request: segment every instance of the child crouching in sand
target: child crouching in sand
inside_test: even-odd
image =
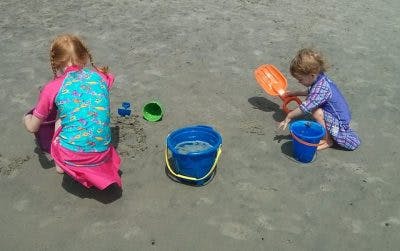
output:
[[[285,129],[290,121],[296,117],[306,113],[312,114],[313,118],[326,129],[326,136],[318,146],[318,150],[329,148],[335,142],[340,146],[349,150],[355,150],[361,143],[359,136],[350,128],[351,113],[348,105],[344,97],[336,85],[325,73],[327,67],[325,61],[320,53],[311,49],[301,49],[291,62],[290,69],[291,74],[299,83],[308,88],[308,91],[290,92],[286,92],[285,96],[306,96],[306,100],[296,109],[288,113],[285,119],[279,124],[279,128]]]
[[[109,89],[113,86],[114,76],[109,73],[107,67],[98,67],[93,64],[92,56],[81,39],[73,35],[62,35],[55,38],[50,48],[50,64],[55,78],[46,84],[41,91],[38,101],[32,113],[25,115],[24,122],[26,129],[33,133],[38,131],[40,126],[54,109],[58,110],[58,118],[51,146],[51,154],[56,164],[57,171],[61,173],[65,172],[70,176],[88,188],[94,186],[102,190],[114,183],[121,187],[122,182],[118,172],[121,160],[114,147],[110,145],[111,139]],[[86,66],[91,62],[92,68]]]

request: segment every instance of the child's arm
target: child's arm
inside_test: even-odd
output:
[[[35,116],[31,114],[26,114],[23,118],[23,122],[25,126],[26,130],[32,133],[34,133],[38,131],[41,124],[42,124],[43,120],[44,119],[40,119]]]
[[[311,88],[306,99],[299,107],[303,113],[309,113],[311,114],[314,110],[318,108],[326,102],[332,97],[332,93],[330,89],[329,84],[325,81],[319,81]]]
[[[284,130],[285,130],[287,126],[293,118],[294,118],[303,114],[303,113],[299,107],[297,107],[297,108],[287,114],[286,118],[279,124],[278,128]]]
[[[308,95],[308,91],[306,90],[302,91],[286,91],[283,96],[283,97],[298,96],[306,96]]]
[[[51,81],[51,82],[47,84],[41,89],[37,103],[34,109],[27,113],[23,118],[23,122],[25,127],[28,132],[34,133],[38,131],[41,125],[46,119],[54,108],[54,101],[55,97],[58,92],[59,87],[56,82]]]

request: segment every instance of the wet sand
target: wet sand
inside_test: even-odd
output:
[[[39,1],[4,0],[0,4],[1,41],[0,114],[0,223],[0,243],[3,250],[301,250],[397,250],[399,245],[400,219],[398,152],[399,110],[400,105],[397,73],[400,66],[399,1],[380,1],[269,1],[253,0],[219,1]],[[86,41],[98,65],[108,65],[117,78],[111,94],[113,141],[122,158],[123,193],[113,188],[103,192],[84,188],[65,175],[57,174],[52,163],[36,149],[33,136],[24,130],[20,117],[36,103],[39,87],[52,78],[48,58],[49,42],[55,35],[67,32],[81,35]],[[289,62],[299,48],[312,46],[323,51],[332,66],[328,73],[339,86],[350,104],[353,116],[352,127],[361,135],[362,146],[353,153],[333,148],[318,153],[314,163],[302,164],[292,160],[292,143],[287,131],[277,131],[277,125],[284,115],[280,109],[281,101],[264,93],[254,80],[253,71],[257,66],[267,63],[275,64],[285,75],[292,90],[301,88],[288,73]],[[210,125],[220,132],[223,138],[223,150],[214,179],[204,187],[188,186],[174,182],[166,176],[164,159],[165,139],[172,130],[194,124]],[[142,105],[153,99],[159,100],[166,110],[162,121],[155,123],[146,122],[141,115]],[[123,101],[131,102],[133,116],[122,118],[116,114]]]

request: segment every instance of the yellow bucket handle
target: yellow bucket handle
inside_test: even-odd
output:
[[[186,176],[179,174],[175,173],[172,169],[169,162],[168,157],[168,149],[166,146],[165,153],[165,160],[170,173],[176,177],[188,180],[195,181],[199,181],[204,179],[208,177],[214,170],[217,164],[219,158],[222,151],[220,146],[218,149],[217,154],[212,167],[208,173],[204,176],[201,178],[197,178]]]

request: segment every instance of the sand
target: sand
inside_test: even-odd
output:
[[[286,0],[176,1],[37,1],[5,0],[0,3],[1,44],[0,49],[0,141],[0,250],[397,250],[400,244],[399,159],[399,93],[398,76],[400,49],[400,2],[396,0],[378,1],[292,1]],[[57,174],[52,163],[36,149],[33,136],[23,129],[21,116],[35,104],[39,87],[52,78],[48,60],[49,42],[55,35],[66,32],[78,34],[85,39],[97,64],[108,65],[117,78],[111,95],[112,111],[113,141],[123,160],[121,168],[124,186],[122,194],[113,188],[105,192],[84,188],[65,175]],[[354,152],[331,148],[318,153],[314,162],[303,165],[292,160],[291,141],[287,131],[277,131],[277,125],[284,115],[280,109],[281,101],[264,93],[253,78],[253,70],[261,64],[272,63],[286,75],[291,90],[300,89],[300,85],[288,74],[289,62],[299,48],[312,46],[324,52],[331,65],[328,73],[339,86],[351,106],[353,117],[352,127],[361,135],[362,146]],[[166,176],[164,159],[165,139],[172,130],[195,124],[205,124],[214,127],[223,137],[223,150],[214,179],[204,187],[187,186],[173,181]],[[160,101],[166,110],[161,122],[151,123],[144,120],[141,113],[142,105],[153,99]],[[123,101],[131,103],[133,116],[122,118],[116,114]]]

